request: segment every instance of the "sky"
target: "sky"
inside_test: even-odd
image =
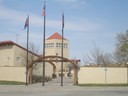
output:
[[[61,34],[62,23],[61,22],[62,16],[62,12],[64,12],[65,22],[64,33],[64,37],[68,39],[70,41],[69,50],[70,54],[70,58],[75,58],[83,60],[85,55],[90,54],[90,53],[94,48],[94,42],[97,47],[98,47],[104,52],[108,53],[112,53],[115,49],[116,41],[116,37],[118,33],[125,32],[128,28],[128,0],[47,0],[46,7],[46,38],[50,37],[50,36],[56,32],[57,32]],[[25,43],[26,41],[26,30],[23,30],[24,24],[28,14],[29,14],[30,18],[30,38],[30,42],[33,42],[41,51],[43,44],[43,19],[42,12],[44,4],[44,0],[0,0],[0,41],[5,41],[10,40],[17,43],[21,45]]]

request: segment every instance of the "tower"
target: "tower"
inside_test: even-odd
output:
[[[47,39],[46,38],[45,47],[45,54],[46,56],[50,55],[61,56],[62,44],[62,36],[58,33],[57,32],[55,33]],[[68,58],[69,58],[69,46],[68,48],[69,44],[69,40],[63,37],[63,57]],[[59,76],[61,72],[61,63],[59,62],[54,64],[56,65],[56,75]],[[63,71],[64,75],[67,75],[68,71],[68,63],[64,63],[63,65],[64,65],[63,69],[64,67]]]

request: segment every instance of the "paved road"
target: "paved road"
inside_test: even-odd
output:
[[[29,85],[30,86],[18,85],[0,85],[0,96],[128,96],[128,87],[107,87],[109,88],[101,87],[80,87],[72,85],[73,84],[69,82],[65,83],[63,87],[59,85],[61,84],[59,83],[58,82],[59,79],[54,80],[56,81],[52,81],[50,82],[45,84],[45,86],[41,86],[43,85],[41,83]]]

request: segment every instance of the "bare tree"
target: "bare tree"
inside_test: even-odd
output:
[[[88,54],[83,56],[83,61],[85,64],[86,65],[91,65],[93,60],[92,59]]]
[[[33,61],[37,56],[36,56],[39,52],[39,47],[37,48],[35,44],[33,42],[29,42],[29,46],[28,51],[29,49],[28,60],[29,62]],[[26,66],[26,61],[27,57],[26,56],[26,50],[25,52],[20,54],[21,56],[24,60],[22,61],[25,61],[25,62],[22,62],[23,65]],[[33,69],[37,69],[36,66],[38,64],[34,64]],[[26,47],[26,44],[24,44],[24,47]]]
[[[117,34],[116,48],[116,50],[114,54],[115,54],[115,59],[118,65],[119,64],[126,64],[128,61],[128,29],[126,32]]]
[[[101,65],[104,66],[107,66],[107,64],[112,64],[112,55],[107,53],[105,53],[102,51],[101,51],[99,47],[97,47],[94,43],[94,49],[90,52],[90,56],[88,55],[84,56],[84,60],[87,64],[88,61],[88,65],[89,64],[93,65],[91,64],[99,66]]]
[[[101,63],[102,65],[103,52],[99,49],[101,48],[97,47],[94,43],[94,47],[93,51],[91,51],[92,58],[93,62],[99,66]]]

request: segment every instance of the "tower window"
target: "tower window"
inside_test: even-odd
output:
[[[56,47],[58,47],[58,43],[56,43]]]

